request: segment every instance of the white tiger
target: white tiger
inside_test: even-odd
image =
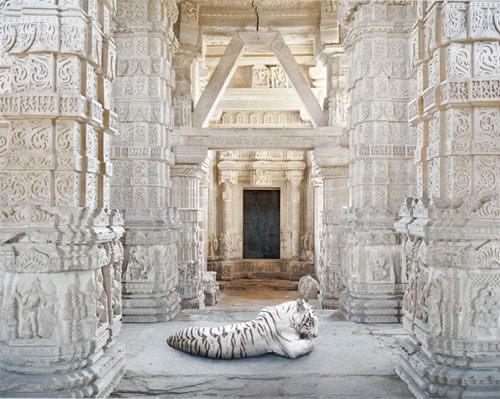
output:
[[[264,308],[254,320],[221,327],[210,328],[206,327],[190,327],[179,331],[168,337],[167,342],[170,346],[190,354],[212,358],[232,359],[256,356],[271,352],[288,358],[295,358],[309,353],[313,348],[312,338],[316,337],[318,333],[318,320],[311,305],[305,300],[300,299],[296,301],[286,302],[279,305]]]

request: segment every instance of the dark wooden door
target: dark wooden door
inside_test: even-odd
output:
[[[244,222],[243,235],[243,257],[247,259],[280,259],[280,190],[244,190],[243,207]]]

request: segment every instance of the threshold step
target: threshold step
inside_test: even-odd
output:
[[[238,279],[240,280],[224,281],[218,281],[221,290],[242,290],[258,288],[267,289],[279,290],[286,291],[298,291],[298,281],[283,280],[277,279]]]

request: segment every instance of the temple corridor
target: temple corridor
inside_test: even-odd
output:
[[[400,324],[381,324],[361,325],[347,321],[337,310],[317,310],[320,322],[319,333],[313,352],[295,360],[286,359],[272,354],[250,359],[216,360],[197,357],[174,350],[165,343],[166,336],[176,330],[189,326],[214,326],[228,324],[252,319],[263,307],[295,299],[297,295],[296,291],[275,290],[268,288],[253,287],[245,290],[222,290],[219,304],[206,310],[182,310],[171,322],[154,324],[125,324],[118,341],[128,348],[125,360],[125,375],[110,397],[209,397],[250,397],[273,398],[277,397],[355,399],[408,399],[412,397],[407,387],[396,375],[394,366],[397,355],[395,350],[397,340],[407,335]],[[320,302],[312,300],[317,306]]]
[[[500,1],[453,0],[0,0],[0,397],[196,396],[269,396],[373,398],[464,399],[500,399]],[[252,319],[262,307],[277,304],[249,323],[215,331],[196,329],[196,339],[186,330],[169,339],[183,349],[200,345],[215,358],[259,355],[269,350],[295,360],[269,355],[238,361],[208,361],[175,351],[164,341],[175,328]],[[300,300],[277,305],[307,290],[311,303]],[[312,305],[319,315],[319,335],[316,340],[317,321]],[[284,333],[273,332],[269,319]],[[245,341],[257,330],[257,341]]]

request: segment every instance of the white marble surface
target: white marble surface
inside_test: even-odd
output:
[[[175,396],[277,397],[281,396],[290,397],[375,398],[412,398],[403,382],[397,378],[393,370],[394,356],[392,352],[397,337],[404,333],[400,325],[377,325],[363,326],[342,320],[338,312],[319,310],[319,334],[312,352],[300,358],[291,360],[274,355],[267,355],[249,359],[221,361],[197,357],[175,350],[166,344],[166,338],[172,331],[189,326],[214,326],[247,320],[256,316],[257,312],[218,310],[204,311],[184,310],[172,322],[155,324],[125,324],[119,340],[127,346],[126,373],[113,395],[126,397],[151,396]]]

